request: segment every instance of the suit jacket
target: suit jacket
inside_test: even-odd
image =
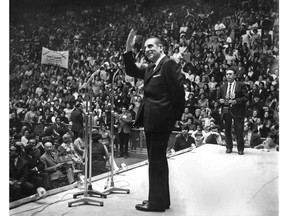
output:
[[[122,129],[124,133],[129,133],[130,135],[131,131],[132,120],[132,116],[130,112],[131,111],[126,111],[126,112],[119,115],[118,134],[119,133],[120,133]]]
[[[13,160],[10,159],[9,174],[9,179],[13,180],[17,180],[23,183],[26,181],[27,181],[29,169],[28,166],[27,161],[25,160],[21,157],[19,157],[16,165],[15,165]]]
[[[41,153],[39,149],[35,149],[33,153],[32,152],[32,157],[30,157],[26,154],[27,153],[23,154],[22,158],[27,161],[27,164],[29,168],[29,174],[33,174],[34,173],[30,170],[34,168],[34,167],[38,167],[37,168],[39,172],[43,171],[45,166],[44,167],[44,163],[40,160]]]
[[[63,176],[62,172],[55,166],[59,163],[57,154],[54,152],[50,153],[52,154],[54,158],[53,158],[48,154],[45,152],[40,158],[40,160],[44,163],[45,169],[44,167],[44,171],[48,173],[51,181],[54,180],[58,179],[61,176]]]
[[[71,116],[72,125],[71,130],[74,132],[80,132],[78,131],[83,130],[83,119],[82,112],[80,110],[76,109],[72,111]]]
[[[243,83],[237,82],[236,81],[235,92],[234,91],[235,95],[236,104],[234,105],[230,108],[231,114],[238,118],[245,118],[246,116],[246,103],[248,100],[248,92],[246,87]],[[218,96],[218,100],[223,99],[225,99],[227,91],[228,86],[228,82],[225,82],[220,88],[220,90]],[[222,112],[221,112],[223,115],[223,106],[225,105],[222,105]]]
[[[184,110],[185,98],[183,83],[183,77],[180,70],[177,70],[177,65],[175,61],[166,56],[162,59],[155,69],[153,70],[154,65],[150,64],[147,68],[141,69],[136,66],[131,51],[124,54],[124,60],[126,73],[130,76],[142,79],[144,79],[144,96],[136,116],[135,125],[138,126],[144,126],[145,131],[154,132],[168,132],[173,130],[176,120],[180,120]]]

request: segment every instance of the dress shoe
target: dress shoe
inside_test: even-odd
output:
[[[149,203],[148,200],[144,200],[142,203],[142,205],[144,205]],[[171,207],[169,206],[168,206],[164,209],[169,209]]]
[[[226,152],[228,154],[232,153],[232,149],[227,149]]]
[[[240,155],[244,155],[244,152],[242,151],[238,151],[239,156]]]
[[[153,212],[164,212],[165,210],[164,208],[160,208],[156,207],[153,206],[148,203],[146,204],[137,204],[135,207],[136,209],[140,211]]]

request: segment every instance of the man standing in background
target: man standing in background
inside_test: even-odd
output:
[[[246,115],[246,103],[248,100],[248,94],[247,89],[245,85],[235,80],[236,76],[235,71],[228,69],[226,73],[227,82],[220,87],[220,91],[218,96],[219,102],[222,106],[221,113],[223,121],[224,119],[225,130],[226,152],[227,154],[232,153],[233,144],[232,139],[232,122],[234,122],[234,129],[236,134],[237,148],[239,156],[244,154],[244,137],[243,133],[244,129],[244,119]]]

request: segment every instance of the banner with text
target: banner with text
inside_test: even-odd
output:
[[[41,64],[55,65],[68,69],[68,65],[69,51],[56,51],[50,50],[44,47],[42,47],[42,51]]]

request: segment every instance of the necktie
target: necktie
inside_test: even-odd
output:
[[[231,90],[231,83],[229,83],[228,92],[228,97],[230,100]]]

